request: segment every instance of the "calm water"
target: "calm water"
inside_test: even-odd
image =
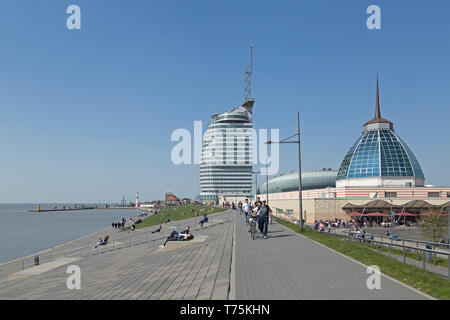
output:
[[[127,219],[134,217],[140,212],[137,210],[122,210],[118,209],[98,210],[89,210],[62,212],[29,213],[28,210],[37,208],[37,204],[0,204],[0,263],[32,254],[38,251],[47,249],[97,231],[110,227],[113,221],[118,221],[123,217]],[[55,207],[51,204],[41,205],[41,209],[47,209]],[[63,207],[59,203],[58,208]]]

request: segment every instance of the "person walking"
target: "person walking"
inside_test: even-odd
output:
[[[248,200],[249,199],[245,199],[243,206],[243,208],[245,219],[246,225],[250,224],[249,223],[248,221],[250,212],[251,212],[251,206]]]
[[[240,216],[242,213],[242,203],[243,202],[239,201],[238,205],[238,209]]]
[[[262,201],[261,207],[260,205],[257,215],[258,215],[258,226],[260,231],[263,236],[264,239],[268,239],[267,232],[268,232],[269,216],[272,211],[268,205],[266,205],[266,201]]]
[[[259,196],[258,198],[257,196],[255,203],[254,202],[255,207],[259,207],[262,203]]]

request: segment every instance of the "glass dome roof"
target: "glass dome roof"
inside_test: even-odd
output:
[[[424,178],[422,170],[415,156],[405,143],[390,129],[378,129],[363,132],[361,136],[352,146],[342,162],[341,166],[338,173],[337,180],[352,178],[383,177],[411,177]]]
[[[424,175],[420,166],[415,156],[409,148],[399,137],[394,131],[393,124],[389,121],[381,117],[379,100],[378,77],[377,80],[377,93],[375,113],[375,117],[364,125],[362,135],[352,146],[343,160],[337,175],[337,180],[356,178],[389,177],[412,177],[424,179]]]

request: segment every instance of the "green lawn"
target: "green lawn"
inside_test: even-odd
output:
[[[450,300],[450,281],[438,275],[412,265],[405,264],[375,251],[360,244],[355,242],[348,242],[330,234],[323,234],[305,227],[302,232],[299,226],[284,220],[273,217],[277,222],[295,231],[332,249],[356,260],[366,265],[377,265],[383,273],[407,284],[425,293],[438,299]]]
[[[160,212],[156,214],[153,214],[143,219],[141,223],[136,224],[136,229],[138,229],[164,224],[168,217],[170,217],[171,221],[177,221],[197,217],[196,214],[198,211],[199,215],[199,220],[204,213],[211,214],[224,211],[226,209],[213,207],[196,205],[182,205],[184,206],[173,207],[169,206],[165,207],[162,207]],[[213,209],[213,211],[210,210]]]

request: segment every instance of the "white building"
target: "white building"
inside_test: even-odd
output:
[[[228,112],[212,116],[211,121],[205,133],[203,141],[200,166],[199,167],[201,191],[199,201],[212,201],[216,202],[221,198],[227,201],[234,201],[252,196],[253,142],[252,113],[252,108],[254,103],[254,99],[248,99],[240,106]]]

